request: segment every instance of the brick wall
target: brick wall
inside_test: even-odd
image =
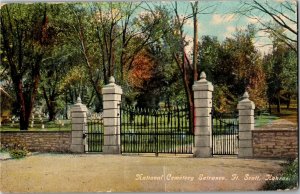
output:
[[[51,131],[31,131],[33,132],[25,131],[7,132],[9,131],[5,132],[0,132],[1,141],[0,144],[8,147],[12,147],[15,145],[19,144],[25,146],[29,151],[48,152],[69,152],[71,143],[71,131],[57,131],[59,132]]]
[[[298,131],[296,130],[280,130],[276,129],[278,130],[254,130],[252,131],[253,143],[253,156],[259,158],[294,158],[297,156],[298,150]]]

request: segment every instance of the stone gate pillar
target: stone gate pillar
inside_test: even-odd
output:
[[[239,142],[238,157],[245,158],[253,157],[252,135],[252,131],[254,128],[254,114],[255,104],[251,101],[249,100],[249,96],[248,92],[244,92],[243,98],[238,104],[237,108],[239,111]]]
[[[213,86],[210,82],[206,80],[206,74],[201,71],[200,80],[195,82],[193,86],[194,96],[194,133],[195,143],[194,147],[193,152],[194,157],[212,157],[212,134],[211,129],[212,131],[211,121],[212,99]]]
[[[103,114],[104,136],[104,140],[103,153],[110,154],[119,154],[121,153],[120,144],[120,110],[121,97],[122,93],[122,88],[119,86],[115,84],[115,80],[114,77],[110,77],[109,82],[109,84],[103,87],[102,91],[103,97]]]
[[[83,136],[84,132],[85,133],[87,125],[87,111],[88,111],[87,107],[83,104],[81,103],[81,99],[82,98],[78,97],[77,102],[71,109],[71,122],[72,126],[71,145],[70,151],[74,153],[84,153],[85,151],[85,144]]]

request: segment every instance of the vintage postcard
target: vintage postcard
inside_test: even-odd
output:
[[[0,3],[1,19],[0,112],[0,171],[0,191],[4,193],[54,193],[58,192],[73,193],[120,192],[195,192],[298,191],[299,180],[298,153],[298,27],[298,0],[257,0],[146,1],[17,1],[4,1]]]

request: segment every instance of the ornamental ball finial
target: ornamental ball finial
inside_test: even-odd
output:
[[[82,102],[80,96],[78,96],[77,101],[78,104],[82,104],[80,103]]]
[[[109,83],[115,83],[115,79],[112,75],[109,79]]]
[[[206,75],[204,71],[202,71],[200,75],[200,79],[206,79]]]
[[[247,91],[246,90],[242,97],[244,99],[248,99],[249,97],[249,95]]]

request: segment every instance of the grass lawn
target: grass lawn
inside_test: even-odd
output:
[[[35,123],[33,127],[29,127],[28,131],[70,131],[71,129],[71,127],[70,120],[65,120],[64,122],[64,126],[61,125],[61,124],[54,122],[45,122],[44,125],[44,129],[42,129],[42,124],[40,123]],[[19,131],[19,123],[16,123],[12,124],[4,124],[0,127],[0,131]]]
[[[255,127],[262,127],[270,123],[275,120],[279,119],[280,117],[273,115],[260,115],[262,116],[257,116],[255,119]]]

